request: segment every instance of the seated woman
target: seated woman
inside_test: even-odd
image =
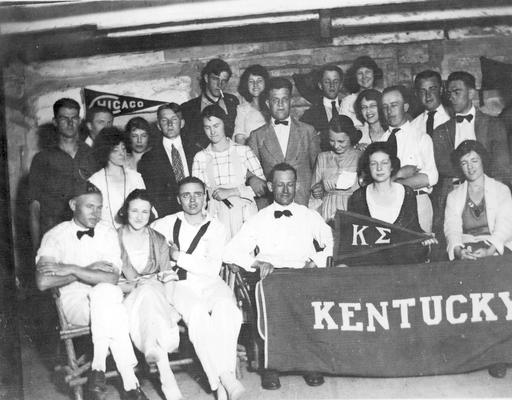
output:
[[[388,127],[388,126],[385,120],[382,103],[382,95],[377,89],[368,89],[361,92],[357,97],[354,104],[354,108],[357,119],[363,124],[361,128],[362,136],[358,148],[366,147],[370,143],[381,141]]]
[[[129,318],[130,335],[135,347],[143,353],[148,363],[156,363],[158,368],[163,392],[167,400],[176,400],[182,397],[174,376],[169,365],[168,353],[175,351],[179,344],[179,332],[177,324],[180,319],[179,315],[169,303],[167,299],[164,284],[178,279],[177,275],[172,269],[169,253],[169,248],[163,235],[157,232],[148,226],[150,221],[152,204],[145,190],[136,189],[129,194],[119,212],[119,216],[123,224],[118,231],[123,264],[122,273],[119,284],[126,296],[124,302]]]
[[[208,204],[209,213],[212,217],[216,216],[226,227],[230,238],[238,232],[244,222],[252,215],[257,214],[257,208],[254,198],[255,194],[251,187],[246,185],[246,179],[249,175],[265,181],[262,169],[258,159],[249,147],[233,143],[225,134],[224,126],[227,116],[221,107],[217,105],[210,105],[203,110],[201,116],[203,120],[205,134],[211,142],[209,146],[195,155],[192,168],[192,175],[205,182],[210,200]]]
[[[337,209],[346,210],[349,198],[358,187],[357,170],[358,161],[361,153],[353,147],[359,141],[361,134],[354,126],[352,120],[348,117],[341,114],[331,119],[329,126],[329,143],[331,150],[318,154],[311,190],[310,208],[317,209],[326,221],[333,220]]]
[[[135,189],[145,189],[145,184],[140,174],[136,171],[125,167],[127,155],[125,137],[123,133],[116,127],[107,127],[101,130],[94,143],[93,151],[98,163],[102,168],[90,177],[89,181],[99,188],[102,193],[103,199],[102,215],[101,218],[105,223],[109,224],[115,229],[119,228],[120,224],[117,218],[117,214],[124,202],[127,195]]]
[[[422,234],[418,218],[416,196],[413,189],[393,181],[393,177],[400,168],[400,161],[395,155],[387,142],[374,142],[368,146],[361,158],[360,166],[362,174],[367,177],[369,184],[360,188],[353,193],[348,202],[348,210],[360,214],[384,221]],[[382,262],[388,264],[404,264],[424,261],[426,251],[419,245],[412,244],[401,247],[399,251],[393,250],[384,250],[378,253]],[[421,244],[424,246],[436,243],[435,239],[427,239]]]
[[[447,242],[447,250],[450,260],[456,259],[475,259],[495,255],[502,254],[512,248],[512,199],[509,188],[505,185],[486,175],[487,168],[489,164],[489,155],[481,143],[473,140],[465,140],[452,152],[452,162],[461,172],[466,181],[462,184],[457,186],[448,194],[445,212],[444,232]]]
[[[127,137],[128,151],[126,163],[126,167],[137,171],[137,165],[143,154],[150,150],[150,125],[143,117],[134,117],[128,121],[125,130]]]

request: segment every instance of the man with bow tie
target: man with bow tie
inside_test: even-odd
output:
[[[140,388],[139,383],[134,373],[134,368],[137,363],[129,335],[128,316],[123,304],[123,294],[117,283],[122,266],[121,255],[117,234],[112,228],[101,223],[102,196],[100,190],[90,182],[76,182],[74,190],[74,197],[68,202],[73,214],[73,219],[61,223],[50,230],[44,236],[36,257],[36,283],[40,290],[59,288],[64,313],[69,322],[74,325],[90,325],[94,352],[88,384],[89,399],[106,399],[105,364],[109,348],[122,379],[127,399],[141,400],[148,399]]]
[[[271,170],[277,163],[287,162],[297,170],[297,191],[295,200],[298,204],[307,205],[309,200],[312,176],[316,159],[320,151],[320,137],[313,127],[290,116],[290,110],[293,84],[287,79],[280,77],[269,79],[268,105],[271,115],[270,121],[251,133],[247,143],[258,158],[268,181]],[[255,189],[256,194],[260,195],[260,191]],[[264,208],[259,203],[259,209]]]
[[[472,101],[477,98],[477,93],[474,76],[464,71],[455,71],[448,76],[447,86],[448,98],[455,114],[453,118],[436,128],[433,133],[434,156],[440,177],[434,196],[435,203],[434,228],[442,232],[447,194],[457,185],[462,183],[456,169],[452,164],[450,156],[451,152],[464,140],[477,140],[484,146],[489,153],[491,162],[489,175],[509,185],[511,176],[506,129],[503,123],[500,119],[485,114],[475,108]]]
[[[237,265],[249,272],[258,272],[261,280],[272,273],[275,268],[321,268],[326,266],[327,257],[332,256],[333,246],[333,238],[331,229],[317,212],[294,202],[296,192],[297,172],[291,165],[284,163],[279,163],[272,168],[269,178],[268,187],[274,198],[274,202],[260,211],[243,225],[241,229],[228,244],[224,253],[224,262]],[[280,387],[278,371],[264,370],[262,374],[262,388],[273,390]],[[324,381],[322,375],[312,372],[304,375],[307,384],[311,386],[321,385]],[[316,251],[314,240],[318,243],[320,251]],[[254,255],[256,247],[259,253]]]

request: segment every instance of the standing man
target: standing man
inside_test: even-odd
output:
[[[227,63],[220,59],[211,59],[202,70],[200,79],[201,95],[182,104],[181,108],[185,125],[184,129],[187,140],[194,145],[198,144],[200,148],[204,148],[209,144],[209,140],[204,133],[201,115],[202,110],[208,105],[217,104],[222,108],[227,115],[225,127],[226,135],[231,138],[233,134],[237,110],[239,102],[236,96],[224,92],[232,73],[231,69]]]
[[[90,325],[94,352],[88,384],[88,389],[91,399],[100,400],[106,399],[105,362],[110,348],[126,392],[126,399],[147,400],[134,373],[134,368],[137,363],[129,335],[128,316],[123,304],[123,294],[117,283],[122,266],[121,255],[117,233],[110,227],[101,223],[102,195],[98,188],[88,182],[80,182],[75,185],[73,198],[68,202],[73,214],[73,219],[61,223],[47,232],[44,236],[36,257],[36,283],[40,290],[59,288],[64,314],[71,324],[80,325]]]
[[[57,139],[55,144],[48,148],[44,149],[34,156],[30,168],[29,176],[30,216],[30,228],[34,252],[39,246],[41,236],[51,228],[61,222],[71,218],[71,213],[67,202],[72,195],[73,183],[78,179],[88,179],[95,171],[95,160],[88,146],[79,140],[80,106],[74,99],[62,98],[54,103],[53,108],[54,115],[53,124],[56,129]]]
[[[202,213],[206,199],[205,184],[197,177],[187,177],[178,183],[178,201],[184,211],[156,220],[151,227],[165,236],[170,244],[170,257],[177,264],[180,278],[178,282],[168,286],[169,301],[182,316],[188,328],[189,336],[209,381],[212,390],[217,391],[217,400],[239,400],[246,389],[235,376],[237,342],[243,316],[238,308],[232,291],[219,276],[222,260],[222,254],[228,235],[226,228],[216,219]]]
[[[317,157],[320,151],[320,137],[313,127],[290,117],[290,110],[292,90],[292,83],[288,80],[281,77],[269,79],[269,96],[268,103],[271,115],[270,121],[250,134],[248,144],[260,161],[264,173],[268,180],[273,167],[278,163],[287,162],[297,170],[297,191],[295,200],[298,204],[307,205],[309,200],[312,176]],[[261,195],[261,190],[255,190],[256,195]]]
[[[147,191],[153,199],[155,208],[160,218],[178,212],[181,208],[177,200],[178,188],[177,182],[190,175],[193,156],[195,152],[181,134],[184,123],[179,105],[175,103],[169,103],[159,107],[157,111],[157,128],[162,134],[162,139],[150,150],[144,154],[137,165],[137,169],[144,181]]]
[[[340,114],[341,102],[339,98],[343,80],[343,72],[338,66],[332,65],[322,67],[320,80],[317,84],[323,95],[319,102],[311,106],[302,116],[301,121],[311,125],[320,133],[320,146],[322,151],[326,151],[330,149],[328,135],[329,130],[328,125],[332,117]]]
[[[113,122],[113,115],[111,110],[106,107],[102,106],[94,106],[87,110],[86,117],[86,125],[88,133],[87,137],[84,140],[89,147],[93,146],[95,140],[99,133],[103,128],[112,126]]]
[[[297,172],[291,165],[284,163],[279,163],[272,168],[267,185],[274,198],[274,202],[260,211],[243,225],[241,229],[229,242],[224,253],[224,262],[237,265],[249,272],[258,272],[261,280],[272,273],[275,268],[321,268],[326,267],[327,257],[332,256],[333,248],[333,239],[331,229],[317,212],[294,202],[297,182]],[[280,389],[279,375],[277,371],[265,369],[262,373],[262,388],[270,390]],[[309,386],[317,386],[324,383],[324,378],[319,372],[309,372],[303,376]],[[317,252],[313,241],[316,241],[322,250]],[[256,247],[260,251],[254,256]]]
[[[388,131],[384,134],[383,139],[388,141],[396,150],[397,156],[400,160],[401,166],[395,177],[395,181],[408,186],[415,190],[416,195],[419,221],[421,228],[428,233],[432,232],[433,210],[429,194],[438,180],[438,173],[434,159],[432,139],[425,133],[415,130],[407,118],[407,112],[409,108],[406,95],[405,88],[401,86],[393,86],[385,89],[382,97],[384,113],[389,126]]]

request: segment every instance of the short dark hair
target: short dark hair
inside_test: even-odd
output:
[[[150,206],[150,217],[148,223],[148,225],[155,220],[155,216],[152,210],[153,204],[153,200],[150,195],[146,189],[135,189],[129,193],[124,202],[122,206],[119,210],[117,214],[117,220],[124,225],[128,225],[128,212],[129,204],[134,200],[138,199],[143,200],[149,202]]]
[[[160,112],[164,110],[169,110],[173,111],[181,120],[183,118],[181,108],[179,104],[172,102],[160,106],[157,108],[157,112],[156,114],[158,119],[160,115]]]
[[[329,126],[329,130],[338,133],[344,133],[348,135],[350,142],[352,146],[356,145],[362,137],[362,132],[356,129],[351,118],[347,116],[343,115],[338,115],[330,119]]]
[[[388,155],[390,159],[391,163],[391,174],[394,175],[400,168],[400,161],[399,159],[388,142],[372,142],[366,149],[362,155],[359,164],[359,175],[362,175],[365,179],[367,184],[372,183],[373,179],[371,175],[370,166],[370,156],[375,153],[382,152]]]
[[[107,113],[113,116],[113,112],[108,108],[104,106],[98,106],[96,105],[86,110],[86,122],[91,122],[93,121],[96,114],[103,113]]]
[[[62,108],[76,109],[79,113],[80,111],[80,106],[78,102],[73,99],[69,98],[62,98],[58,100],[53,104],[53,109],[54,117],[57,118],[59,110]]]
[[[208,75],[212,74],[219,75],[223,72],[227,72],[230,78],[232,74],[232,71],[229,65],[223,60],[219,58],[215,58],[217,59],[212,59],[208,61],[208,62],[202,70],[200,78],[200,89],[204,92],[206,88],[206,84],[204,78]]]
[[[274,166],[271,170],[269,176],[269,181],[272,182],[274,177],[275,173],[279,171],[285,172],[286,171],[292,171],[294,174],[296,180],[297,178],[297,171],[294,167],[287,163],[283,162],[275,165]]]
[[[448,83],[454,81],[462,81],[465,85],[467,87],[471,89],[476,89],[476,81],[474,76],[468,72],[464,71],[456,71],[451,73],[448,77],[447,81]]]
[[[150,128],[151,130],[150,125],[147,120],[141,117],[134,117],[129,120],[125,127],[125,129],[126,133],[130,134],[132,130],[137,129],[139,129],[145,131],[149,134]]]
[[[260,96],[260,98],[266,98],[266,94],[268,91],[268,84],[270,77],[268,72],[266,68],[258,64],[248,66],[242,74],[239,81],[238,92],[246,101],[251,102],[254,97],[249,93],[248,84],[249,75],[260,76],[263,78],[265,87],[263,92]]]
[[[202,112],[201,113],[201,120],[208,119],[212,117],[215,117],[223,121],[224,124],[228,123],[227,122],[227,115],[223,108],[221,107],[217,104],[213,104],[204,108]]]
[[[460,166],[460,161],[462,157],[468,154],[473,151],[479,155],[482,161],[483,169],[485,174],[489,175],[490,168],[490,157],[488,152],[483,145],[479,142],[475,140],[466,140],[461,142],[457,148],[453,150],[450,156],[452,164],[458,172],[460,177],[464,179],[464,175]]]
[[[109,157],[114,147],[122,143],[127,147],[126,139],[124,133],[118,128],[113,126],[103,128],[99,133],[93,145],[93,153],[99,165],[103,168],[108,164]]]
[[[417,74],[414,80],[414,86],[417,90],[418,89],[421,81],[423,80],[432,79],[436,79],[438,82],[440,89],[442,86],[442,79],[440,73],[436,71],[432,70],[424,70]]]
[[[289,89],[288,90],[291,96],[293,90],[293,86],[291,82],[287,79],[282,77],[274,77],[269,80],[269,87],[268,92],[270,93],[271,90],[285,89]]]
[[[327,64],[320,68],[319,73],[319,80],[321,80],[325,72],[332,71],[337,72],[339,76],[341,81],[343,81],[344,75],[344,74],[341,68],[336,65],[332,64]]]
[[[178,194],[182,186],[193,183],[201,185],[203,192],[206,192],[206,186],[204,182],[200,179],[197,177],[193,176],[189,176],[182,179],[177,183],[178,189]]]
[[[357,82],[357,70],[362,67],[370,69],[373,71],[374,78],[374,82],[383,78],[383,72],[372,58],[368,56],[361,56],[356,59],[352,65],[347,71],[345,78],[344,85],[347,90],[351,93],[358,93],[360,89],[359,85]]]
[[[365,122],[362,112],[361,105],[364,98],[368,102],[371,100],[376,101],[378,110],[379,120],[381,127],[386,131],[388,127],[384,112],[382,102],[382,93],[375,89],[367,89],[359,93],[354,103],[354,108],[357,119],[363,123]]]
[[[382,97],[386,94],[391,92],[398,91],[401,95],[405,103],[409,104],[410,102],[409,94],[408,90],[405,86],[401,85],[394,85],[385,88],[382,93]]]

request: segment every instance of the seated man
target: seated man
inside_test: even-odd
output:
[[[237,342],[243,316],[238,308],[232,291],[222,280],[219,275],[222,262],[222,254],[228,235],[226,228],[216,219],[202,212],[206,199],[205,184],[197,177],[186,177],[178,183],[178,201],[184,211],[156,220],[151,227],[165,236],[170,244],[170,258],[177,263],[180,281],[167,286],[168,299],[180,314],[187,325],[191,342],[207,376],[212,390],[217,390],[217,400],[235,400],[240,399],[245,389],[235,376]]]
[[[101,192],[91,183],[80,182],[74,189],[74,197],[68,202],[74,216],[71,220],[60,223],[45,234],[36,257],[36,282],[40,291],[59,287],[64,313],[69,322],[76,325],[90,325],[94,352],[88,386],[91,399],[106,399],[105,365],[109,347],[121,377],[126,394],[126,399],[141,400],[147,399],[140,387],[133,368],[137,363],[129,336],[128,317],[123,304],[123,293],[117,285],[121,267],[120,248],[116,232],[111,228],[100,223],[101,218],[102,198]]]
[[[327,258],[332,255],[333,245],[333,239],[331,229],[317,212],[294,202],[297,178],[296,170],[288,164],[281,163],[274,166],[271,172],[268,187],[274,197],[274,202],[260,211],[243,225],[239,233],[235,235],[226,248],[224,255],[224,262],[235,264],[249,271],[259,270],[261,280],[273,272],[274,268],[304,268],[325,267]],[[278,371],[264,370],[262,374],[262,388],[271,390],[280,388]],[[324,381],[322,376],[318,373],[306,373],[304,377],[308,385],[313,386],[321,385]],[[317,252],[315,248],[314,239],[323,250]],[[259,250],[257,255],[253,256],[256,246]]]

